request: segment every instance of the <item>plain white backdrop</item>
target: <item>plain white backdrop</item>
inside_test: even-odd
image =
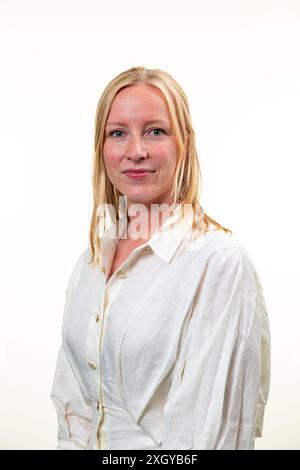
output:
[[[300,0],[153,0],[149,2],[113,0],[0,0],[0,99],[1,283],[0,376],[1,384],[0,417],[0,449],[53,449],[56,445],[57,424],[55,411],[50,400],[50,393],[60,340],[65,291],[72,268],[79,255],[87,246],[92,203],[91,179],[95,113],[99,98],[106,84],[116,75],[129,67],[139,65],[166,70],[179,82],[189,99],[203,179],[202,206],[209,215],[233,231],[234,236],[247,248],[262,281],[272,334],[272,372],[269,402],[266,409],[263,438],[256,440],[256,449],[300,449],[300,336],[299,175],[300,145],[299,141],[300,77]]]

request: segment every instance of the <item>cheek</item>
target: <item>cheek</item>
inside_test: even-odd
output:
[[[109,168],[113,169],[113,168],[117,167],[120,161],[121,157],[120,151],[117,150],[111,146],[107,145],[104,145],[103,150],[103,152],[104,162],[107,169]]]
[[[173,176],[176,166],[176,153],[171,152],[169,153],[164,153],[166,154],[161,153],[157,155],[156,162],[158,168],[160,168],[160,172],[164,174],[166,178],[168,174]]]

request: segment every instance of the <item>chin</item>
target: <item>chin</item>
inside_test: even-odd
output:
[[[148,197],[150,198],[146,198],[145,195],[137,196],[132,196],[128,195],[127,197],[128,201],[132,204],[141,204],[148,205],[155,201],[152,199],[154,198]]]

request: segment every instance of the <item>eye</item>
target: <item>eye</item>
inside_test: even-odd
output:
[[[149,132],[156,131],[157,131],[165,133],[165,131],[164,130],[159,128],[154,128],[156,129],[153,129]],[[159,135],[161,134],[157,134],[155,135]]]
[[[122,135],[120,135],[120,133],[123,134],[125,133],[121,130],[114,130],[109,133],[109,136],[116,137],[122,137]],[[161,135],[160,133],[165,133],[163,134],[167,133],[162,129],[160,128],[156,128],[149,131],[151,132],[155,131],[156,132],[158,131],[159,133],[154,135],[158,136]],[[119,133],[116,135],[114,134]]]
[[[123,133],[123,131],[119,130],[115,130],[113,131],[112,131],[108,134],[111,136],[112,136],[116,133]]]

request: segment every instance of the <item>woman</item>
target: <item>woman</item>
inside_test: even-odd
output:
[[[268,396],[270,373],[270,340],[268,319],[261,284],[253,264],[245,248],[223,227],[205,214],[200,205],[200,172],[187,99],[183,91],[173,78],[164,71],[135,67],[121,73],[110,82],[102,94],[97,108],[93,173],[94,208],[91,221],[89,247],[81,253],[71,275],[66,293],[61,345],[51,395],[58,417],[58,449],[254,449],[254,439],[262,434],[264,409]]]

